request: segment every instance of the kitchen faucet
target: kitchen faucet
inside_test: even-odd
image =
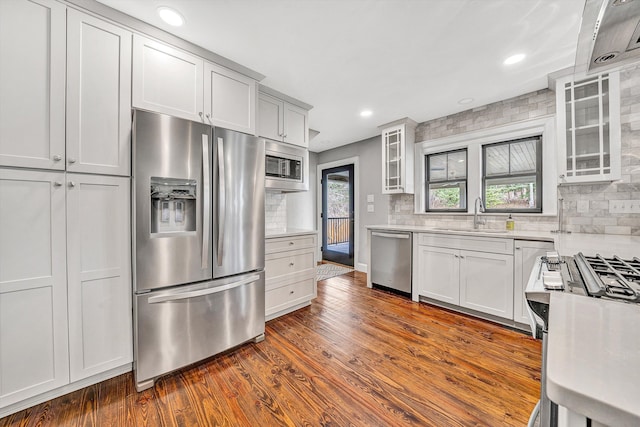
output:
[[[478,218],[478,209],[482,214],[485,210],[485,208],[481,197],[477,197],[474,204],[474,214],[473,227],[474,229],[478,229],[480,224],[484,225],[486,220],[482,218]],[[478,207],[478,203],[479,205],[479,210]]]

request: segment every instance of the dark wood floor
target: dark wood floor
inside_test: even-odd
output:
[[[495,325],[366,287],[365,275],[357,272],[319,282],[318,297],[311,306],[267,323],[266,340],[258,344],[250,344],[189,369],[158,380],[154,388],[137,394],[129,373],[1,419],[0,426],[206,426],[210,425],[233,426],[394,426],[409,425],[444,426],[524,426],[539,394],[540,344],[529,337]]]

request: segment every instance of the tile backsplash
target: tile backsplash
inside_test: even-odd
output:
[[[287,225],[287,211],[286,194],[267,191],[265,194],[265,227],[267,231],[280,230],[286,229]]]
[[[618,182],[588,185],[568,185],[560,187],[560,194],[564,200],[565,227],[572,232],[640,235],[640,213],[616,213],[622,208],[614,203],[620,200],[640,200],[640,65],[622,70],[620,78],[621,96],[622,179]],[[555,114],[555,92],[545,89],[419,124],[416,129],[416,141],[420,142],[507,124],[519,121]],[[441,215],[437,214],[421,215],[414,214],[414,195],[395,195],[389,198],[389,224],[447,227],[472,227],[473,215]],[[538,231],[546,231],[557,229],[557,217],[530,215],[513,215],[516,229]],[[506,216],[482,215],[487,221],[486,228],[504,229]]]

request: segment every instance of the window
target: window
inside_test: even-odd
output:
[[[426,186],[428,194],[425,211],[466,211],[467,207],[467,149],[459,150],[427,155],[425,156],[426,166]]]
[[[537,136],[492,144],[483,146],[483,196],[486,212],[542,212],[542,143],[541,136]]]

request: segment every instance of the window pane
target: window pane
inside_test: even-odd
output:
[[[511,174],[515,173],[536,172],[536,140],[528,140],[511,144],[510,157],[510,164]]]
[[[539,207],[536,204],[536,175],[522,177],[515,177],[486,179],[485,198],[485,207],[488,209],[501,209],[505,210],[522,209],[534,209]]]
[[[429,194],[428,209],[435,210],[433,209],[450,210],[466,209],[466,184],[465,180],[460,182],[452,182],[437,184],[429,184]]]
[[[429,181],[441,181],[447,179],[447,154],[441,155],[433,155],[429,156]]]
[[[450,180],[455,179],[462,179],[466,178],[466,151],[462,151],[458,152],[448,153],[448,174],[447,178]]]
[[[501,144],[499,145],[489,146],[485,148],[486,164],[486,176],[500,175],[509,173],[509,144]]]

